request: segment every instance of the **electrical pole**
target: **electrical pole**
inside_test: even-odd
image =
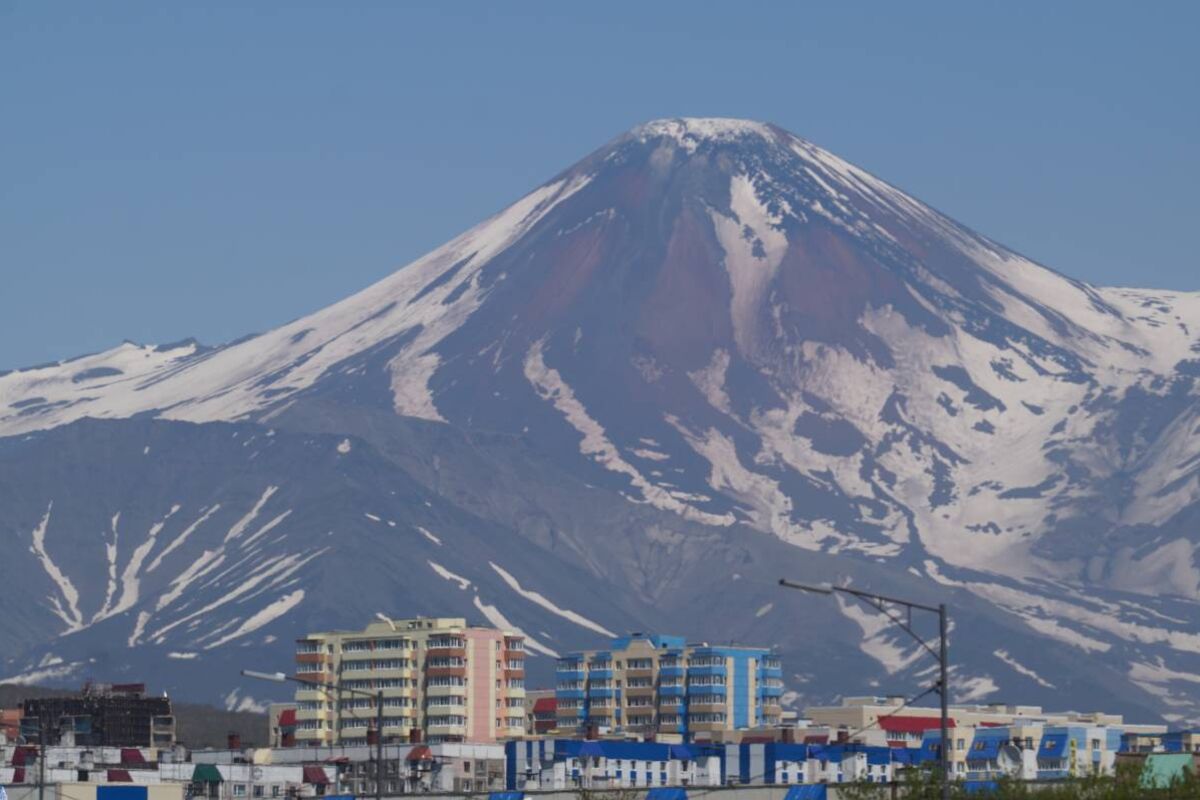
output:
[[[251,670],[242,670],[241,674],[247,677],[279,683],[291,682],[310,687],[315,687],[330,691],[345,692],[374,699],[376,707],[376,775],[375,800],[382,800],[383,766],[383,688],[378,688],[373,692],[344,685],[339,681],[333,682],[315,681],[287,675],[281,672],[267,673]],[[341,713],[339,696],[339,710],[338,717],[340,722]]]
[[[375,796],[376,800],[382,800],[382,787],[384,771],[383,768],[383,726],[384,722],[383,707],[383,689],[378,689],[376,694],[377,720],[376,765],[376,789]]]
[[[44,710],[40,710],[38,721],[39,727],[39,742],[40,748],[38,770],[39,768],[38,789],[38,800],[44,800],[45,778],[46,747],[45,736],[45,714]]]
[[[947,631],[947,613],[945,604],[941,603],[938,607],[939,621],[939,662],[940,672],[939,685],[940,707],[941,749],[942,781],[942,800],[949,800],[951,775],[950,770],[950,740],[948,736],[948,654]]]
[[[948,708],[948,674],[949,670],[947,633],[948,629],[947,608],[944,603],[933,606],[829,584],[817,586],[780,579],[779,584],[785,587],[812,593],[831,595],[836,592],[849,595],[864,602],[889,619],[908,634],[926,651],[939,661],[939,679],[937,688],[940,698],[940,732],[939,761],[942,774],[941,797],[945,800],[949,800],[952,776],[950,770],[950,746]],[[937,614],[939,619],[939,647],[936,652],[911,626],[911,613],[915,609]],[[899,606],[908,610],[908,622],[893,613],[888,606]]]

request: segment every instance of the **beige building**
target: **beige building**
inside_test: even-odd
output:
[[[373,622],[361,631],[337,631],[311,634],[296,642],[296,677],[319,684],[333,684],[383,695],[383,741],[489,742],[524,734],[524,638],[517,633],[467,625],[464,618],[416,618]],[[363,744],[375,741],[376,699],[316,685],[296,690],[296,745]]]
[[[1035,705],[968,704],[949,706],[949,717],[960,727],[972,727],[989,725],[1012,725],[1024,722],[1056,725],[1119,726],[1130,732],[1152,732],[1164,730],[1162,725],[1148,725],[1124,724],[1122,715],[1099,712],[1048,712]],[[844,698],[840,706],[812,707],[805,709],[805,715],[812,725],[855,731],[878,727],[880,718],[911,717],[929,718],[941,716],[938,708],[911,706],[904,707],[905,698],[897,696],[883,697],[866,696]]]

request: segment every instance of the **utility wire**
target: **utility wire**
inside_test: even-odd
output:
[[[920,699],[937,691],[939,687],[935,685],[906,700],[889,713],[880,715],[871,723],[848,734],[846,738],[850,740],[880,724],[883,720],[894,716]],[[709,787],[692,791],[692,787],[689,787],[688,795],[689,799],[701,797],[712,793],[729,789],[731,787],[723,785],[724,786]],[[740,785],[749,785],[766,778],[766,772],[750,776],[748,782]]]

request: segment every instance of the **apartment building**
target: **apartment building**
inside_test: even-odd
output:
[[[469,625],[464,618],[417,618],[375,621],[362,630],[314,633],[296,641],[296,677],[324,686],[300,687],[296,692],[296,745],[357,745],[375,742],[376,699],[333,687],[383,693],[383,741],[476,742],[484,743],[524,734],[524,639],[519,633]]]
[[[778,658],[769,649],[686,643],[682,637],[636,634],[614,639],[608,649],[576,652],[559,659],[557,669],[556,702],[559,731],[581,730],[593,726],[600,730],[651,735],[671,734],[689,737],[698,733],[778,725],[781,718],[782,668]]]

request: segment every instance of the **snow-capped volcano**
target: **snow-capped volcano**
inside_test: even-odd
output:
[[[1200,375],[1200,294],[1095,287],[1066,278],[1003,247],[840,158],[775,126],[737,120],[677,119],[651,122],[622,135],[487,221],[347,300],[266,333],[221,347],[125,345],[97,355],[0,376],[0,436],[11,436],[7,458],[33,461],[61,435],[78,442],[81,465],[100,457],[93,437],[128,442],[155,434],[208,441],[208,430],[237,431],[246,445],[216,447],[208,465],[228,474],[233,459],[264,458],[246,468],[262,485],[217,480],[172,537],[174,514],[133,549],[120,544],[113,516],[131,503],[153,521],[188,498],[149,500],[135,482],[78,509],[78,528],[56,529],[55,510],[92,477],[52,465],[15,474],[19,511],[3,520],[30,555],[29,586],[70,635],[53,643],[23,634],[32,659],[124,619],[133,651],[216,652],[305,619],[327,625],[332,605],[314,598],[313,583],[340,569],[387,518],[365,506],[395,502],[385,479],[370,491],[344,471],[361,453],[408,488],[411,502],[394,510],[434,538],[371,541],[384,551],[435,547],[398,592],[406,603],[448,604],[524,627],[547,652],[623,624],[673,626],[710,640],[744,629],[800,647],[774,593],[745,578],[804,568],[960,598],[960,695],[983,699],[1002,689],[1086,699],[1086,691],[1124,693],[1128,707],[1185,714],[1200,678],[1200,573],[1195,558],[1200,469],[1195,378]],[[838,682],[792,687],[813,697],[868,688],[889,675],[921,669],[894,634],[847,606],[824,626],[834,660],[856,652],[860,670],[837,668]],[[251,522],[197,520],[230,489],[257,497],[272,485],[298,505],[310,501],[313,480],[353,509],[282,518],[241,552]],[[55,560],[54,547],[70,547],[81,571],[96,562],[135,581],[138,592],[100,587],[91,617],[78,579]],[[293,435],[298,453],[323,436],[338,447],[326,472],[256,455],[279,445]],[[175,622],[174,608],[204,607],[202,596],[257,577],[264,591]],[[359,611],[403,614],[383,582],[365,586]],[[538,585],[539,565],[554,562],[573,572],[556,602]],[[729,586],[702,621],[688,608],[713,580]],[[430,528],[433,508],[460,516],[452,538]],[[185,448],[162,455],[168,472],[196,462]],[[480,559],[479,527],[489,547],[518,563]],[[805,664],[796,674],[822,676],[822,666]],[[142,565],[162,562],[161,579]]]

